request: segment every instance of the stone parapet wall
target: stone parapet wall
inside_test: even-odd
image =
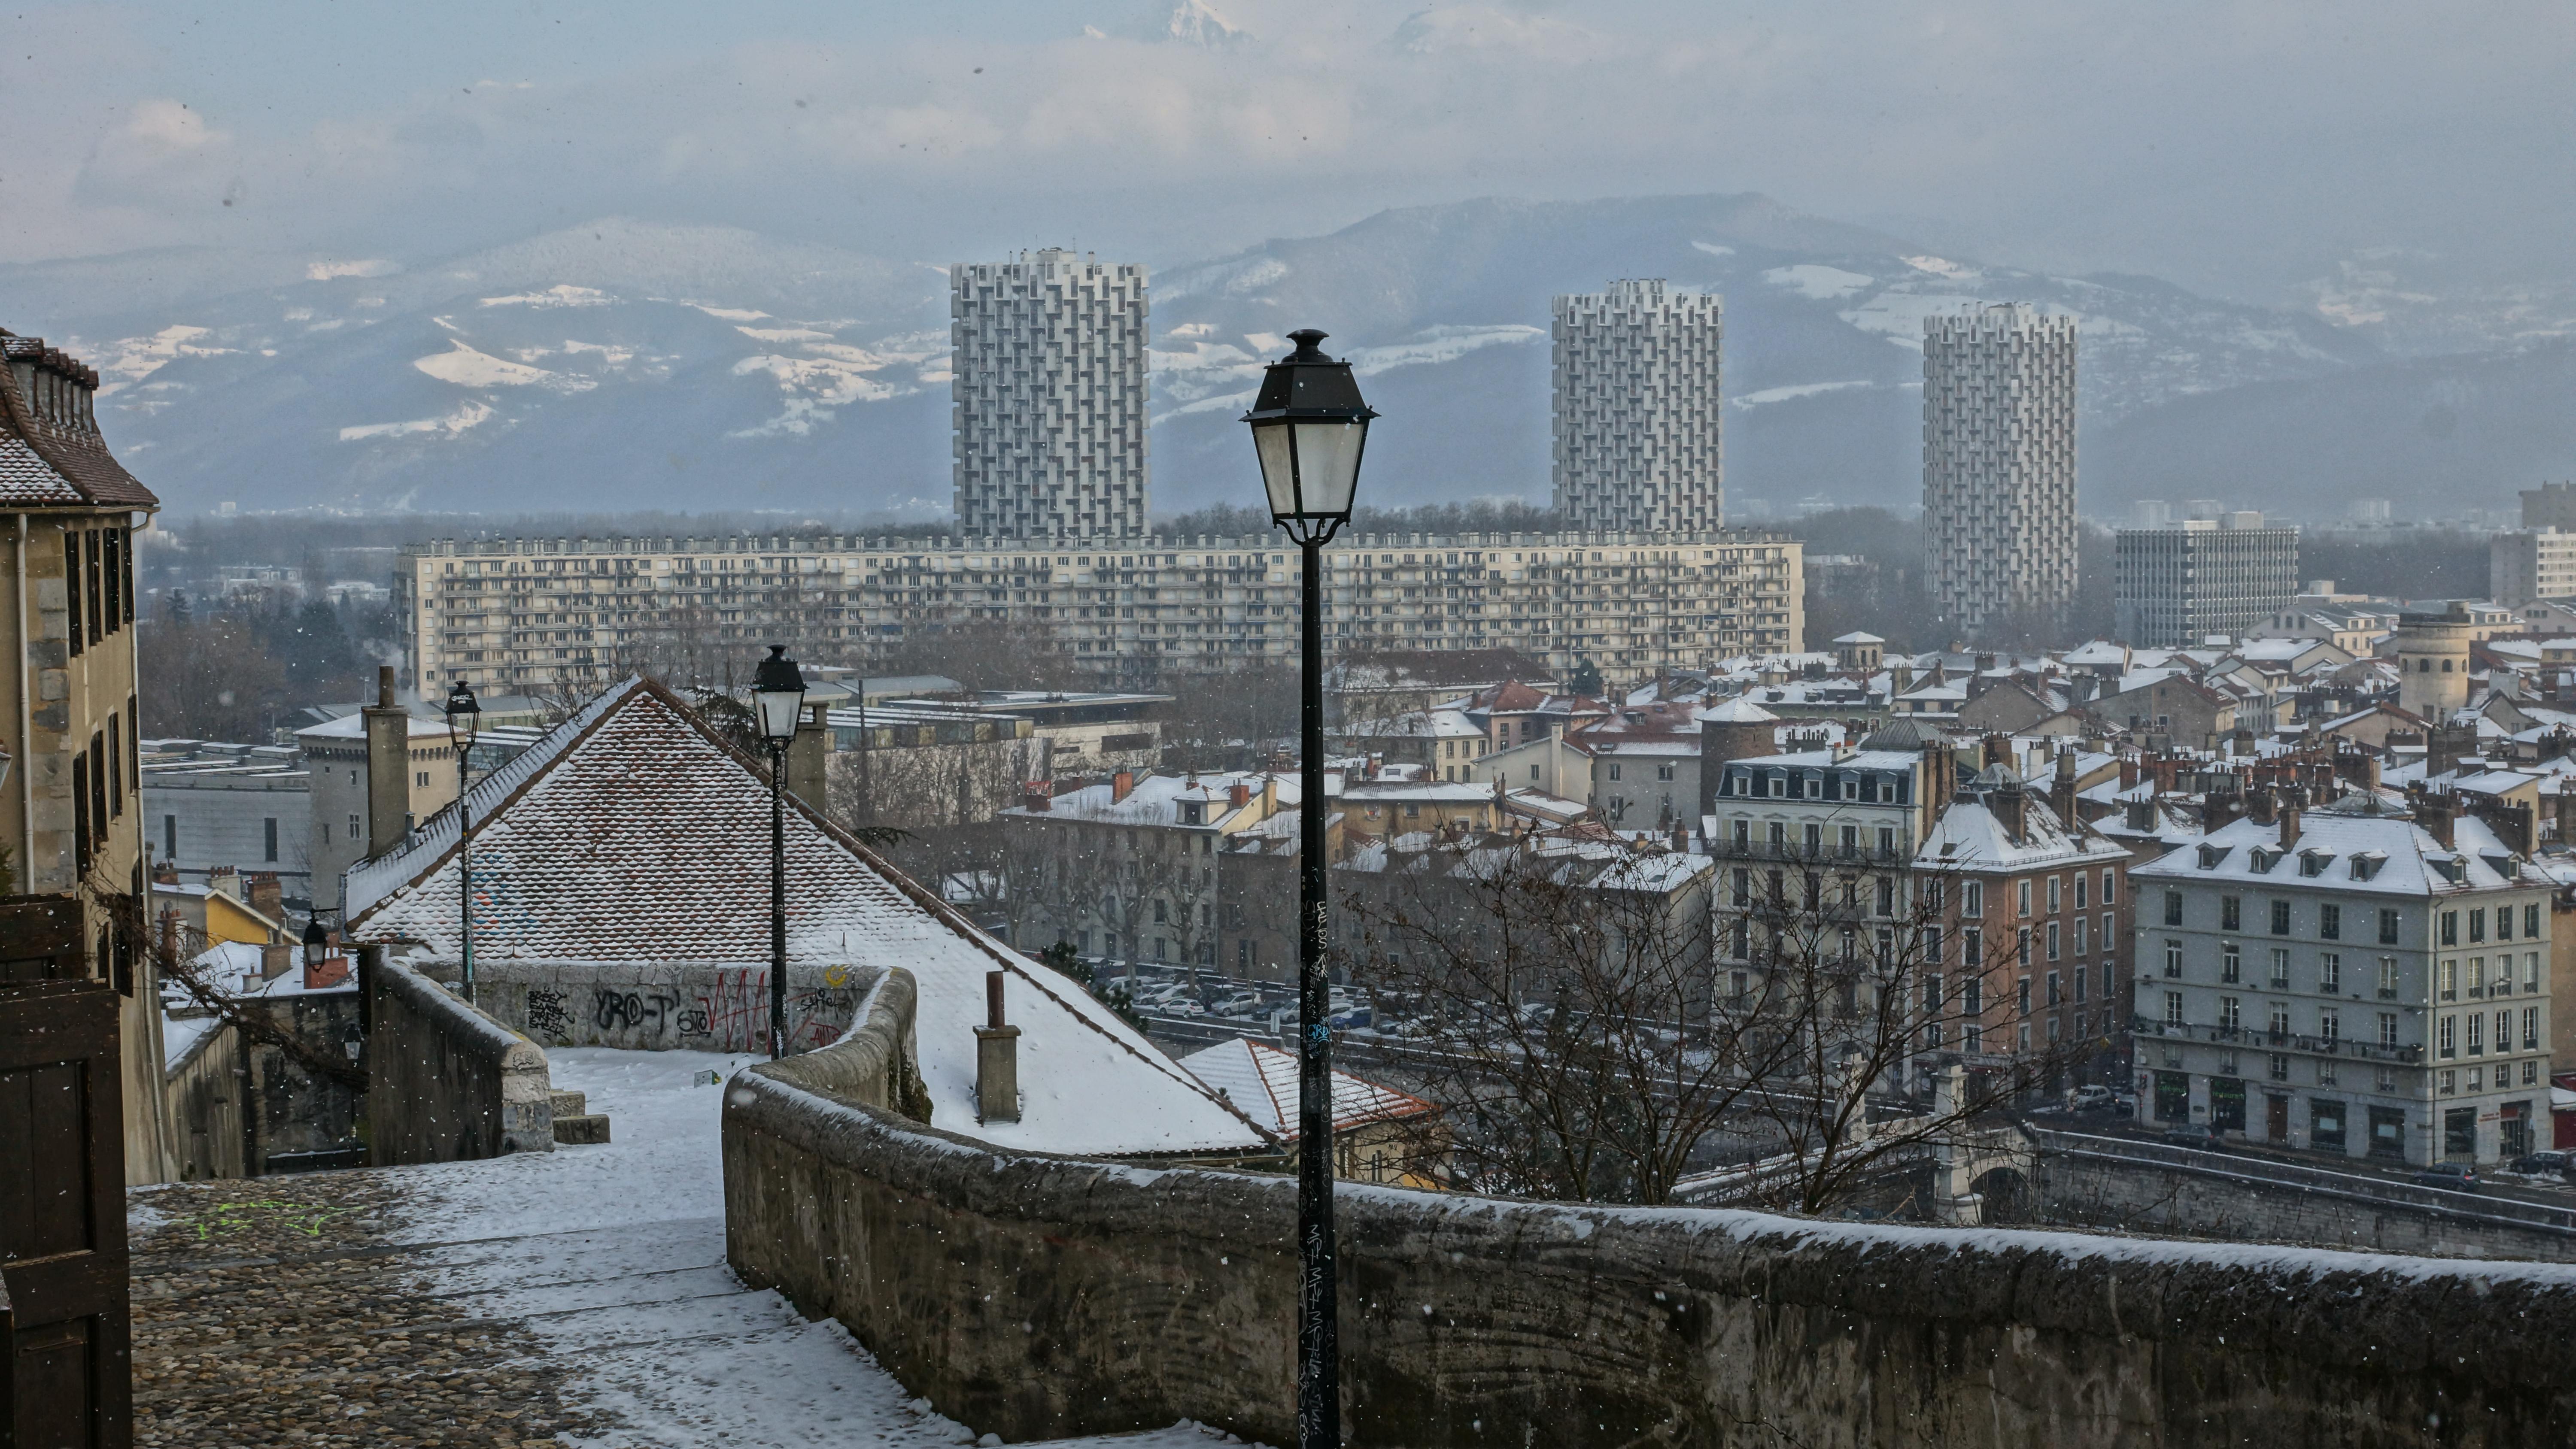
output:
[[[1829,1224],[1737,1211],[1608,1209],[1508,1202],[1342,1184],[1339,1190],[1345,1391],[1351,1443],[1387,1446],[1713,1444],[1852,1446],[2512,1445],[2553,1442],[2576,1416],[2576,1269],[2376,1257],[2321,1250],[2160,1242],[2066,1233]],[[889,1028],[873,1040],[739,1073],[728,1087],[723,1132],[730,1260],[743,1278],[842,1322],[904,1382],[950,1416],[1009,1441],[1143,1428],[1192,1417],[1274,1445],[1293,1442],[1294,1183],[1284,1178],[1003,1152],[886,1110]]]
[[[545,1046],[598,1046],[637,1050],[687,1050],[766,1053],[770,1005],[768,968],[709,962],[628,963],[476,961],[476,1000],[493,1019]],[[861,967],[790,962],[787,1013],[790,1048],[805,1052],[838,1040],[854,1021],[857,1004],[874,974]],[[423,969],[454,973],[454,965],[439,962]]]
[[[369,948],[364,974],[370,1020],[367,1050],[370,1165],[377,1166],[482,1158],[554,1148],[549,1066],[541,1048],[402,963],[386,961],[382,948]]]

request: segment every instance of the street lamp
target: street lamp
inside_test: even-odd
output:
[[[786,1051],[785,996],[786,957],[784,903],[783,780],[786,769],[786,751],[800,723],[806,688],[801,672],[782,644],[773,644],[755,674],[753,697],[758,727],[771,752],[772,778],[771,945],[770,995],[771,999],[770,1056],[775,1061]]]
[[[302,936],[303,962],[308,971],[319,966],[328,956],[328,934],[317,917],[310,918]]]
[[[1247,413],[1273,518],[1302,549],[1302,601],[1299,997],[1299,1348],[1297,1412],[1299,1449],[1338,1449],[1340,1442],[1332,1175],[1329,986],[1324,957],[1327,936],[1322,685],[1322,548],[1349,518],[1369,421],[1377,415],[1362,399],[1348,362],[1331,360],[1316,348],[1325,333],[1303,328],[1287,335],[1298,345],[1291,356],[1269,365],[1252,411]]]
[[[468,789],[470,755],[479,732],[480,704],[462,676],[455,678],[443,708],[452,739],[463,737],[456,750],[458,774],[459,856],[461,931],[461,982],[465,999],[473,1002],[475,989],[472,950],[472,894],[470,864],[470,816]]]

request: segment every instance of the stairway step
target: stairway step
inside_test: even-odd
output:
[[[610,1142],[610,1118],[605,1114],[557,1115],[553,1120],[554,1139],[558,1144],[573,1145],[604,1145]]]

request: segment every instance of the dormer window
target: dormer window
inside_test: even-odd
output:
[[[1182,801],[1179,805],[1180,824],[1194,826],[1204,825],[1204,803],[1199,801]]]
[[[2350,876],[2354,881],[2367,881],[2372,880],[2387,860],[2383,852],[2370,851],[2358,853],[2350,858]]]
[[[2254,873],[2266,873],[2280,860],[2280,853],[2276,850],[2258,846],[2249,848],[2249,864]]]
[[[2206,870],[2214,870],[2229,854],[2230,847],[2205,843],[2198,847],[2199,868]]]
[[[2317,877],[2323,875],[2333,859],[2332,853],[2312,850],[2300,852],[2300,874],[2304,877]]]

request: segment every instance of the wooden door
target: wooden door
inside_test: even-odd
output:
[[[5,1290],[6,1354],[0,1369],[0,1444],[9,1449],[127,1449],[131,1442],[131,1390],[118,1007],[120,999],[108,984],[83,979],[0,985],[0,1168],[0,1290]]]

